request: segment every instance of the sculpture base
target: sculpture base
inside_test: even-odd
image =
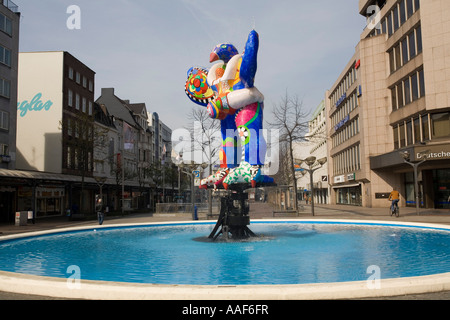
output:
[[[248,197],[248,194],[243,191],[249,189],[247,184],[238,184],[230,186],[231,191],[229,195],[221,198],[221,209],[219,217],[215,227],[208,238],[214,241],[219,239],[227,241],[245,240],[251,237],[257,237],[249,228],[250,223]]]

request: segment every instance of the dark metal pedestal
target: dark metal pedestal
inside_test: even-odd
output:
[[[252,237],[257,237],[248,227],[250,224],[248,198],[248,194],[244,192],[249,187],[246,185],[232,185],[230,195],[221,198],[221,211],[216,225],[209,237],[209,239],[216,241],[222,234],[222,239],[226,241],[231,240],[243,240]]]

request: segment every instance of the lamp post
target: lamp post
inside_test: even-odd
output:
[[[188,164],[182,161],[176,164],[179,167],[180,171],[190,176],[191,178],[191,194],[192,214],[193,220],[195,220],[195,200],[194,193],[195,187],[194,182],[195,178],[194,175],[194,171],[200,168],[205,169],[209,166],[205,163],[201,164],[198,164],[193,161],[192,162]],[[185,167],[188,171],[184,171]]]
[[[423,160],[419,162],[411,162],[410,159],[410,152],[408,151],[400,152],[400,154],[404,160],[404,162],[412,166],[414,171],[415,196],[416,207],[416,211],[417,215],[420,215],[420,207],[419,196],[418,175],[418,167],[426,161],[428,160],[428,156],[430,152],[431,151],[427,150],[419,153],[418,152],[419,158],[423,158]]]
[[[310,168],[308,169],[304,169],[309,173],[310,177],[311,198],[311,206],[312,216],[316,215],[315,214],[314,209],[314,189],[313,176],[314,172],[321,168],[327,162],[327,158],[322,158],[317,160],[315,156],[311,156],[302,161],[303,162]],[[314,165],[315,167],[316,165],[320,165],[320,166],[313,169]]]

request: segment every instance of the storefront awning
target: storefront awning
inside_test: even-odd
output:
[[[342,185],[332,186],[333,189],[348,188],[356,187],[361,186],[361,183],[355,183],[357,184]]]
[[[34,180],[48,180],[53,181],[76,182],[81,182],[83,178],[79,176],[75,176],[60,174],[48,173],[29,171],[14,170],[0,169],[0,177],[3,178],[27,179]],[[96,183],[95,179],[89,177],[85,177],[85,182],[90,183]]]

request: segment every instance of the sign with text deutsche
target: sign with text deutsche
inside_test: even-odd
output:
[[[423,160],[421,152],[422,153],[426,151],[429,151],[428,156],[428,160],[441,160],[450,159],[450,145],[442,144],[443,145],[438,145],[422,147],[418,147],[414,148],[415,158],[416,161],[420,161]]]

